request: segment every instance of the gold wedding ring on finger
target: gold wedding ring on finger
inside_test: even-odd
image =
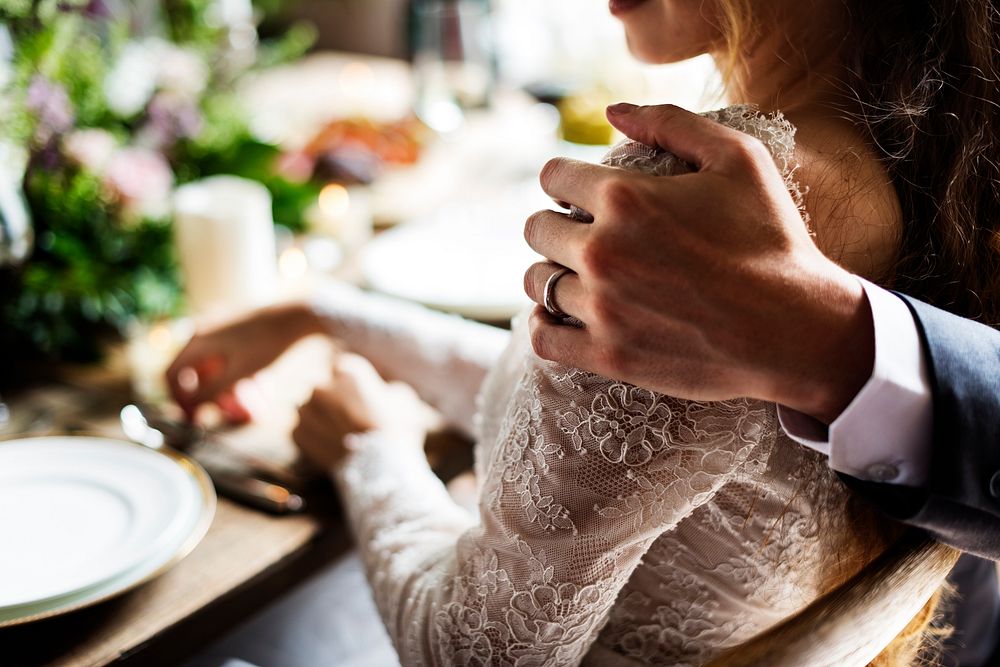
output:
[[[547,312],[553,317],[560,319],[565,319],[570,316],[560,309],[556,303],[555,296],[555,291],[559,280],[572,271],[564,267],[555,271],[547,280],[545,285],[543,297],[543,305]]]

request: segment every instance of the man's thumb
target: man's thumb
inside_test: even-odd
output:
[[[721,145],[725,145],[736,131],[703,117],[673,105],[638,106],[626,103],[618,103],[607,108],[607,118],[612,125],[632,140],[668,151],[683,160],[702,168],[710,163]]]

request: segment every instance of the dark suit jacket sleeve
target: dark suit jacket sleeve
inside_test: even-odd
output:
[[[933,390],[934,431],[930,478],[922,489],[864,482],[848,477],[842,477],[850,486],[893,518],[925,530],[939,540],[962,550],[995,560],[1000,560],[1000,332],[991,328],[934,308],[901,294],[912,312],[925,346]]]

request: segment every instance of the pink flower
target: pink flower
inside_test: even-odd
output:
[[[116,196],[124,207],[126,215],[135,215],[143,217],[158,217],[166,215],[169,210],[169,201],[174,181],[173,173],[163,155],[147,149],[131,147],[117,151],[108,162],[104,175],[105,183]]]
[[[85,129],[72,132],[64,137],[62,145],[64,153],[74,162],[95,174],[102,174],[117,149],[117,143],[115,139],[109,132],[99,129]]]

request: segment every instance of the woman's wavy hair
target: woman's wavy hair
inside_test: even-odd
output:
[[[957,314],[1000,327],[1000,3],[993,0],[846,0],[853,23],[847,54],[854,80],[848,82],[853,101],[853,119],[870,137],[894,183],[904,216],[900,256],[893,282],[895,288]]]
[[[894,186],[903,216],[899,258],[887,280],[894,288],[956,314],[1000,328],[1000,0],[841,0],[851,19],[843,44],[851,79],[844,81],[844,112],[875,148]],[[947,630],[935,629],[933,621],[940,611],[939,593],[871,665],[879,667],[894,667],[928,659],[928,646],[938,643]],[[721,62],[723,77],[732,81],[740,56],[761,29],[751,21],[751,0],[724,0],[719,4],[728,57]]]
[[[844,112],[869,139],[893,182],[903,213],[900,255],[889,281],[894,288],[954,313],[1000,328],[1000,0],[842,0],[850,18],[850,29],[844,37],[844,55],[852,77],[844,83]],[[722,26],[728,42],[723,74],[731,74],[743,49],[756,37],[749,0],[725,0],[720,3]]]

